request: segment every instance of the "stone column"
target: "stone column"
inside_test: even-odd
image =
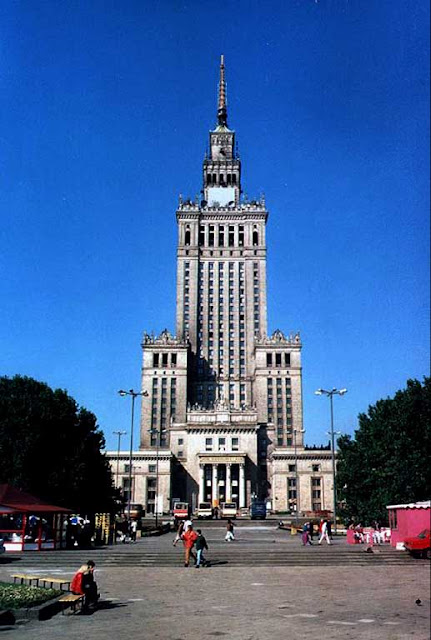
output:
[[[227,502],[231,502],[232,497],[231,488],[231,465],[230,463],[226,463],[226,483],[225,492],[226,500]]]
[[[239,508],[244,508],[245,506],[245,467],[244,463],[240,463],[239,476]]]
[[[212,498],[213,505],[214,507],[217,503],[218,499],[218,465],[214,463],[213,462],[212,469]]]
[[[205,499],[204,494],[204,486],[205,482],[204,475],[204,465],[200,463],[199,468],[199,499],[198,497],[199,502],[204,502]]]

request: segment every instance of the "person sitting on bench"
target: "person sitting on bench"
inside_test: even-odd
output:
[[[71,591],[75,594],[84,596],[83,604],[82,608],[83,612],[87,611],[91,608],[95,608],[99,596],[97,590],[97,584],[94,579],[94,569],[95,565],[94,561],[90,560],[87,563],[81,566],[74,576],[71,583]]]

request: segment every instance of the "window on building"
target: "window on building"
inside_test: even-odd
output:
[[[168,355],[167,353],[163,353],[162,356],[162,366],[166,367],[168,364]]]
[[[285,358],[285,366],[286,368],[290,367],[291,362],[290,357],[290,353],[286,353],[284,354]]]
[[[224,246],[224,228],[225,227],[221,226],[219,228],[219,246],[222,247]],[[221,267],[223,266],[221,265],[220,265]]]
[[[157,368],[159,365],[159,354],[157,353],[153,353],[153,367]]]
[[[178,441],[178,445],[181,446],[184,444],[184,440],[183,438],[179,438]]]
[[[204,246],[205,242],[205,228],[202,224],[199,228],[199,244],[200,246]]]
[[[172,367],[175,367],[177,364],[177,355],[176,353],[172,353],[171,356],[171,363]]]
[[[296,500],[297,496],[296,485],[296,478],[289,478],[287,479],[288,501],[289,505],[289,509],[294,510],[296,509]]]
[[[156,465],[154,464],[149,464],[148,468],[148,472],[151,473],[156,473]]]
[[[237,437],[232,437],[232,451],[238,451],[239,449],[239,438]]]
[[[312,471],[315,472],[319,472],[320,470],[320,465],[318,464],[312,464]]]
[[[186,228],[185,235],[185,245],[190,245],[190,242],[191,236],[189,228]]]
[[[253,246],[258,246],[259,242],[259,235],[257,229],[255,228],[253,232]]]
[[[266,354],[266,366],[268,367],[272,367],[272,353],[270,352]]]
[[[225,451],[226,449],[226,438],[224,437],[219,437],[218,440],[218,450],[221,451]]]
[[[296,465],[294,464],[289,464],[288,467],[288,471],[291,472],[295,472],[296,468]]]
[[[311,483],[313,488],[316,488],[321,486],[321,478],[312,478]]]
[[[275,363],[277,367],[281,366],[281,353],[276,353],[275,356]]]
[[[206,438],[205,441],[205,450],[208,451],[212,451],[213,447],[213,439],[211,438]]]
[[[210,225],[209,227],[208,244],[210,246],[214,246],[214,225]]]
[[[244,226],[240,225],[239,228],[238,232],[239,238],[238,237],[239,242],[239,246],[244,246]]]
[[[233,247],[234,245],[234,226],[229,226],[228,229],[228,245],[229,247]]]

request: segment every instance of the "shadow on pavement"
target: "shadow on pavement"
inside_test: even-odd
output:
[[[21,561],[21,557],[15,557],[11,556],[13,557],[2,557],[0,561],[0,565],[10,564],[14,562],[18,562]]]
[[[114,609],[122,607],[126,607],[129,606],[125,603],[119,602],[115,602],[108,600],[103,600],[98,602],[97,608],[95,611],[107,610]]]

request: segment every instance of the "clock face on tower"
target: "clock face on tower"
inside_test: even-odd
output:
[[[232,158],[233,154],[232,152],[233,146],[233,136],[225,134],[219,134],[211,136],[211,150],[213,159],[221,159]]]

